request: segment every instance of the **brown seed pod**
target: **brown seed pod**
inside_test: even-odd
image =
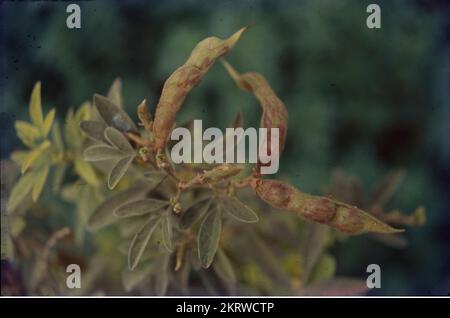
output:
[[[163,149],[166,143],[175,122],[176,114],[181,107],[187,95],[201,80],[211,67],[217,58],[222,56],[231,50],[239,39],[247,27],[244,27],[225,40],[220,39],[216,37],[209,37],[199,42],[192,52],[185,64],[178,68],[165,82],[156,110],[153,126],[153,132],[155,139],[155,149]]]
[[[279,128],[279,154],[281,155],[285,145],[288,125],[288,113],[284,104],[277,96],[267,81],[261,74],[254,72],[239,74],[227,61],[222,60],[224,66],[239,88],[248,92],[253,93],[260,103],[263,110],[260,123],[260,127],[264,128],[268,128],[267,140],[271,140],[270,133],[270,128]],[[271,150],[270,143],[267,144],[269,155]]]
[[[255,190],[258,196],[267,203],[276,208],[293,212],[302,217],[320,223],[326,224],[346,234],[360,234],[370,232],[384,233],[386,234],[402,232],[403,230],[396,229],[386,224],[369,214],[353,206],[325,197],[314,196],[304,193],[293,187],[285,183],[275,180],[254,178],[250,183],[251,187]]]

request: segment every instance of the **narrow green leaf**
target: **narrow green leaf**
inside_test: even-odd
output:
[[[79,130],[76,124],[75,116],[72,108],[67,111],[66,118],[64,124],[64,131],[65,141],[67,142],[68,148],[71,148],[76,150],[81,147],[82,142],[84,138],[80,138],[79,134]]]
[[[42,82],[38,81],[33,88],[30,100],[29,109],[30,116],[32,121],[38,128],[42,129],[43,127],[43,123],[44,123],[42,110],[41,99],[41,83]]]
[[[21,177],[18,181],[13,188],[10,196],[8,201],[7,210],[10,213],[12,213],[26,197],[31,191],[35,180],[35,174],[32,172],[28,172],[21,176]]]
[[[67,165],[66,163],[62,163],[57,166],[54,172],[52,180],[52,191],[56,193],[57,192],[60,190],[64,180],[66,173],[67,169]]]
[[[16,121],[15,124],[15,128],[18,136],[25,145],[31,148],[36,140],[36,139],[40,138],[41,134],[39,128],[27,122],[23,121]]]
[[[134,156],[129,156],[131,157],[126,157],[118,160],[115,165],[111,170],[108,176],[108,188],[112,190],[113,189],[114,189],[121,179],[124,176],[128,169],[134,158]]]
[[[51,133],[52,145],[53,143],[58,151],[63,152],[64,150],[64,144],[63,140],[60,126],[57,120],[53,126],[53,128]]]
[[[208,213],[201,226],[199,231],[198,238],[198,247],[199,257],[203,268],[207,268],[211,265],[217,250],[219,242],[221,231],[222,230],[221,215],[219,208],[216,209]]]
[[[80,107],[75,113],[73,109],[71,109],[67,112],[64,129],[66,142],[69,147],[77,152],[82,150],[81,149],[84,144],[85,139],[80,135],[80,125],[81,121],[84,121],[90,119],[90,105],[87,101],[80,106]]]
[[[163,178],[167,176],[168,175],[164,172],[157,170],[159,171],[148,171],[144,173],[144,177],[149,181],[158,183],[162,181]]]
[[[107,126],[102,122],[101,121],[91,120],[86,120],[81,122],[80,123],[80,128],[85,135],[89,138],[95,141],[99,142],[106,143],[106,140],[104,136],[104,132]]]
[[[87,161],[96,161],[109,160],[113,159],[118,160],[125,157],[129,156],[120,151],[112,147],[105,145],[95,145],[85,149],[83,153],[84,159]]]
[[[19,235],[20,235],[23,230],[26,226],[26,222],[24,217],[13,217],[15,218],[10,218],[10,226],[9,231],[10,229],[10,235],[15,238]]]
[[[136,126],[129,116],[118,106],[113,103],[105,97],[95,93],[94,98],[94,103],[100,115],[108,126],[114,127],[123,132],[133,132],[138,133],[138,130]]]
[[[183,264],[183,265],[175,274],[174,280],[177,281],[177,285],[181,286],[180,287],[180,292],[183,294],[187,294],[190,288],[189,287],[189,282],[193,269],[190,262],[186,260],[190,257],[187,255],[185,257],[186,261]],[[197,258],[198,260],[198,256],[196,256]]]
[[[189,228],[199,220],[210,207],[211,205],[211,201],[212,201],[211,197],[209,197],[201,199],[189,207],[186,211],[182,212],[182,214],[180,220],[180,228],[184,230]]]
[[[169,209],[163,216],[161,221],[162,233],[163,241],[164,245],[169,252],[173,252],[173,233],[172,229],[171,214],[170,216],[171,209]]]
[[[258,222],[259,218],[254,211],[235,197],[225,196],[221,196],[221,205],[225,211],[237,220],[241,222],[249,223],[253,223]]]
[[[75,170],[80,177],[89,184],[95,187],[98,186],[99,182],[96,174],[94,170],[90,164],[81,158],[80,157],[76,157],[74,161],[74,166]]]
[[[116,78],[110,87],[109,92],[108,90],[107,98],[113,103],[121,108],[123,108],[122,91],[122,82],[120,78]]]
[[[166,255],[162,260],[160,265],[159,266],[159,270],[155,278],[155,291],[157,296],[164,296],[166,293],[168,288],[169,282],[169,275],[168,271],[170,270],[168,269],[169,263],[169,257]]]
[[[328,226],[311,222],[306,222],[304,225],[300,241],[300,253],[302,272],[302,277],[303,281],[308,281],[311,273],[313,269],[320,257],[325,248],[328,237],[330,230]]]
[[[78,125],[79,125],[81,121],[89,120],[91,117],[91,103],[87,101],[83,102],[76,112],[74,116],[75,123]]]
[[[169,204],[169,202],[164,200],[152,199],[143,199],[141,200],[133,201],[120,206],[115,210],[115,214],[120,217],[138,216],[141,215],[160,210]]]
[[[92,230],[96,230],[106,226],[113,223],[117,218],[114,213],[114,211],[117,207],[142,197],[151,189],[147,183],[141,182],[137,182],[136,184],[126,189],[119,192],[115,193],[109,198],[103,201],[95,210],[90,217],[88,221],[88,227]]]
[[[149,219],[134,237],[131,243],[128,254],[128,266],[130,270],[134,270],[139,262],[140,259],[148,243],[156,228],[160,224],[161,219],[152,215]]]
[[[25,151],[17,150],[19,151],[15,151],[11,154],[11,158],[17,165],[21,166],[26,158],[28,157],[29,153],[29,151]]]
[[[123,271],[122,275],[122,279],[123,285],[126,291],[129,292],[142,282],[154,271],[156,266],[153,262],[149,262],[151,263],[147,263],[143,264],[146,266],[140,266],[140,268],[137,268],[131,272],[128,268]]]
[[[334,258],[330,255],[326,254],[323,254],[317,263],[312,273],[311,274],[309,281],[312,283],[316,283],[324,281],[331,279],[334,275],[336,271],[336,262]]]
[[[217,251],[217,256],[215,260],[212,265],[214,270],[223,282],[227,285],[231,287],[233,287],[233,286],[237,281],[236,275],[232,265],[229,259],[226,255],[223,250],[219,248]]]
[[[115,146],[118,149],[126,153],[132,154],[136,153],[135,152],[133,148],[129,142],[120,131],[112,127],[107,127],[104,132],[105,137],[111,145]]]
[[[197,252],[193,250],[191,251],[187,251],[187,255],[186,259],[188,260],[192,267],[195,271],[199,271],[202,267],[201,268],[201,263],[199,257],[198,252]]]
[[[33,203],[37,201],[41,193],[47,179],[50,167],[50,165],[47,165],[36,171],[35,182],[33,186],[32,193],[32,197]]]
[[[132,238],[135,234],[140,228],[144,222],[148,219],[149,215],[147,214],[143,214],[145,215],[142,215],[130,218],[123,218],[118,224],[120,233],[122,237],[127,238]],[[128,241],[126,248],[126,250],[125,254],[129,253],[128,252],[129,243]]]
[[[79,184],[74,182],[63,186],[62,190],[61,191],[61,195],[64,200],[71,202],[76,202],[79,196],[80,189],[80,185]]]
[[[50,110],[50,111],[46,116],[43,125],[43,137],[45,138],[47,136],[51,129],[54,121],[56,111],[54,108]]]
[[[29,152],[27,157],[23,162],[21,168],[21,172],[22,174],[27,171],[27,170],[33,163],[37,161],[47,148],[49,148],[51,144],[47,139],[43,143]]]

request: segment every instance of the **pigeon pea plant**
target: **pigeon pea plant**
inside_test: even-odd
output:
[[[86,102],[77,110],[71,110],[67,113],[63,133],[55,118],[55,109],[43,117],[41,103],[41,83],[36,84],[31,95],[30,110],[31,123],[16,121],[17,135],[29,150],[13,152],[12,160],[20,166],[21,175],[10,193],[7,208],[10,223],[25,217],[24,210],[30,207],[29,196],[36,203],[47,183],[51,183],[53,192],[77,206],[77,221],[74,230],[77,245],[82,245],[85,227],[94,232],[109,226],[116,226],[122,239],[117,249],[127,255],[127,268],[123,269],[122,279],[125,290],[143,294],[194,294],[198,293],[263,294],[347,294],[364,292],[366,287],[363,281],[334,277],[336,262],[326,250],[336,241],[348,236],[370,232],[385,241],[404,241],[399,230],[388,224],[419,225],[425,221],[422,207],[409,216],[397,211],[384,213],[383,206],[398,184],[398,174],[393,174],[383,181],[373,197],[364,202],[361,188],[356,181],[341,174],[335,178],[326,196],[307,194],[285,182],[263,177],[260,173],[261,162],[252,167],[240,164],[173,164],[167,154],[172,146],[168,138],[176,125],[176,115],[190,91],[199,83],[217,59],[221,58],[233,48],[247,28],[243,28],[225,40],[211,36],[198,43],[185,63],[166,80],[153,118],[144,100],[136,109],[139,121],[136,125],[123,109],[120,80],[115,80],[106,96],[94,94],[93,104]],[[253,72],[240,74],[222,58],[224,67],[239,88],[254,95],[262,106],[261,128],[279,128],[280,155],[284,147],[287,134],[288,110],[261,74]],[[244,122],[239,112],[230,126],[241,127]],[[46,277],[41,274],[31,289],[37,291]],[[54,293],[68,293],[60,288],[54,287]],[[84,286],[83,293],[92,293],[91,287]],[[67,177],[71,170],[77,178]],[[184,127],[192,128],[191,122]]]

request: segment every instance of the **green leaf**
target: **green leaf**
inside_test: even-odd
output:
[[[102,122],[101,121],[91,120],[80,121],[80,128],[85,135],[89,138],[95,141],[99,142],[106,143],[106,140],[104,136],[104,132],[107,126]]]
[[[44,123],[42,110],[41,99],[41,83],[40,81],[35,84],[35,85],[32,91],[29,107],[29,111],[32,122],[40,129],[42,129]]]
[[[114,189],[121,179],[124,176],[128,169],[134,158],[134,156],[130,156],[132,157],[127,157],[120,159],[116,162],[114,166],[111,170],[108,176],[108,188],[112,190],[113,189]]]
[[[99,182],[96,174],[94,170],[90,164],[81,158],[80,157],[76,157],[74,161],[74,164],[75,170],[80,177],[89,184],[95,187],[98,186]]]
[[[65,138],[69,148],[71,148],[76,151],[80,150],[84,143],[84,139],[80,131],[80,125],[81,121],[88,120],[90,117],[90,104],[86,102],[82,104],[82,106],[75,113],[72,108],[67,112],[64,129],[65,133]]]
[[[184,230],[188,229],[198,221],[206,211],[210,208],[212,200],[211,197],[209,197],[201,199],[192,205],[185,211],[182,214],[180,220],[180,228]]]
[[[76,150],[81,146],[82,142],[82,138],[80,138],[79,130],[77,129],[75,117],[73,110],[74,109],[69,109],[66,115],[66,117],[64,127],[64,131],[65,139],[68,145],[68,148],[72,148]]]
[[[118,149],[126,153],[131,154],[135,154],[135,152],[133,148],[129,142],[120,131],[112,127],[107,127],[104,132],[105,137],[111,145],[115,146]]]
[[[31,165],[36,162],[46,149],[50,147],[51,143],[47,140],[46,139],[43,143],[29,152],[26,159],[23,162],[21,168],[21,172],[22,174],[26,172]]]
[[[143,215],[152,212],[157,211],[163,208],[169,204],[169,202],[164,200],[152,199],[143,199],[141,200],[133,201],[120,206],[115,210],[115,214],[120,217],[125,217]]]
[[[118,160],[129,156],[116,149],[106,145],[95,145],[90,147],[86,148],[83,154],[85,160],[88,161],[98,161],[114,159]]]
[[[25,159],[28,157],[29,151],[25,151],[17,150],[19,151],[15,151],[11,154],[11,158],[17,165],[21,166]]]
[[[255,212],[250,208],[235,197],[225,196],[221,196],[221,205],[225,211],[237,220],[241,222],[249,223],[253,223],[258,222],[259,219]]]
[[[197,271],[201,270],[202,269],[200,260],[197,252],[193,250],[191,251],[187,251],[187,255],[186,259],[190,261],[189,262],[194,270]]]
[[[144,177],[150,182],[159,183],[168,175],[164,172],[160,171],[149,171],[144,173]]]
[[[122,237],[126,238],[133,237],[138,230],[139,230],[143,223],[144,222],[148,219],[149,215],[148,214],[144,214],[144,215],[128,218],[123,218],[118,224],[120,233]],[[125,254],[129,253],[128,252],[129,242],[127,243]]]
[[[131,201],[135,200],[144,196],[150,189],[149,185],[143,182],[137,182],[136,184],[122,191],[115,193],[109,198],[103,201],[95,210],[90,217],[88,221],[88,227],[92,230],[96,230],[113,223],[117,219],[114,213],[114,211],[117,207],[125,204]]]
[[[215,260],[212,265],[214,270],[223,282],[227,285],[231,287],[237,282],[237,280],[235,272],[233,268],[233,266],[223,250],[219,248],[217,252],[217,256]]]
[[[132,290],[155,270],[156,266],[155,266],[154,262],[144,263],[145,266],[140,266],[140,268],[137,268],[131,272],[128,268],[124,270],[123,274],[122,275],[122,280],[125,291],[129,292]]]
[[[304,225],[301,237],[300,238],[300,253],[302,272],[302,277],[303,281],[308,281],[310,275],[320,256],[325,248],[328,237],[330,230],[328,226],[311,222],[306,222]]]
[[[315,283],[324,281],[328,280],[333,277],[336,271],[336,262],[335,260],[332,256],[327,254],[323,254],[319,260],[312,273],[311,272],[310,281],[311,283]]]
[[[54,108],[50,110],[50,111],[46,116],[43,125],[43,137],[46,138],[51,129],[54,121],[56,111]]]
[[[108,90],[107,98],[113,103],[121,108],[123,108],[122,91],[122,82],[120,78],[116,78],[110,87],[109,92]]]
[[[50,165],[48,164],[36,172],[35,182],[33,186],[32,193],[32,197],[33,203],[37,201],[41,193],[47,179],[50,167]]]
[[[100,115],[107,125],[114,127],[123,132],[133,132],[138,133],[138,129],[134,123],[126,113],[119,107],[113,103],[105,97],[98,94],[94,94],[94,103]]]
[[[79,107],[74,116],[75,123],[78,125],[79,125],[81,121],[89,120],[91,116],[91,103],[86,101],[87,102],[83,102],[81,106]]]
[[[64,144],[63,140],[60,126],[58,122],[55,122],[51,134],[52,144],[54,144],[57,150],[61,152],[65,151],[64,150]]]
[[[171,209],[169,209],[162,217],[161,224],[163,241],[164,245],[169,252],[173,252],[173,233],[172,228],[171,217],[170,213]]]
[[[24,217],[15,217],[11,219],[10,224],[10,233],[12,237],[16,237],[21,234],[26,225],[26,223]]]
[[[34,143],[41,135],[40,130],[35,126],[27,122],[23,121],[16,121],[15,124],[15,128],[18,136],[25,145],[29,147],[33,147]]]
[[[156,228],[160,224],[161,219],[152,215],[140,230],[136,234],[133,239],[130,246],[128,256],[128,266],[130,270],[134,270],[136,267],[148,243]]]
[[[159,270],[155,278],[155,291],[157,296],[163,296],[166,294],[169,282],[168,268],[169,264],[169,257],[166,255],[162,260],[160,265],[159,266]]]
[[[7,210],[11,214],[27,196],[31,192],[35,179],[35,174],[32,172],[28,172],[21,177],[18,181],[13,188],[10,196],[8,201]]]
[[[52,191],[56,193],[57,192],[60,190],[63,183],[67,168],[67,164],[66,163],[62,163],[57,166],[53,175],[52,182]]]
[[[200,261],[201,261],[202,267],[207,268],[211,265],[217,250],[219,242],[221,231],[222,230],[221,215],[219,208],[217,208],[208,213],[201,226],[199,231],[198,238],[198,249]]]

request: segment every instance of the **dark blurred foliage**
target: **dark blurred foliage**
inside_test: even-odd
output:
[[[29,95],[35,81],[42,80],[45,111],[55,106],[61,120],[69,107],[77,107],[96,92],[105,93],[115,77],[120,75],[124,84],[124,98],[127,111],[135,117],[135,106],[146,97],[153,112],[164,81],[173,70],[183,63],[195,43],[209,35],[225,37],[244,25],[252,26],[227,58],[239,71],[259,71],[265,76],[286,104],[290,118],[288,137],[279,175],[307,192],[320,193],[329,182],[333,171],[337,168],[359,177],[364,185],[370,185],[381,176],[398,167],[408,171],[405,180],[390,205],[411,211],[420,203],[427,207],[428,222],[425,227],[408,229],[409,247],[403,250],[391,249],[371,240],[366,236],[352,238],[332,249],[338,261],[338,274],[364,277],[366,266],[371,263],[380,264],[382,269],[382,288],[375,294],[447,294],[450,290],[450,111],[449,98],[450,76],[449,6],[447,1],[375,1],[382,7],[382,29],[372,31],[366,27],[366,6],[373,1],[94,1],[80,2],[83,28],[70,30],[65,26],[67,2],[1,2],[1,142],[2,158],[8,157],[11,151],[20,147],[13,126],[14,119],[26,119]],[[246,126],[256,126],[259,118],[259,107],[252,97],[238,90],[221,65],[217,64],[189,97],[179,117],[179,123],[188,118],[203,118],[207,124],[224,128],[238,109],[243,111]]]

